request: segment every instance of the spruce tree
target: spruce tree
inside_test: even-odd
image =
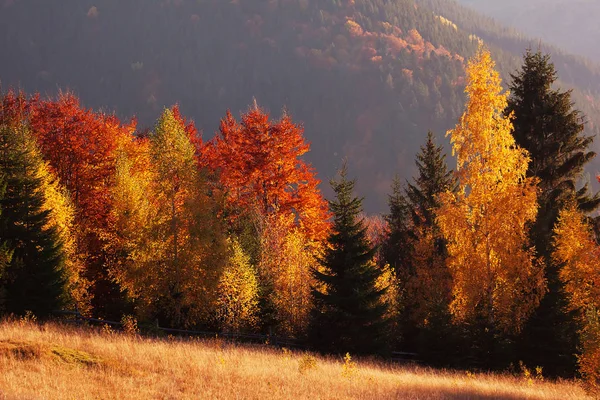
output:
[[[46,317],[54,310],[59,309],[64,303],[66,281],[63,273],[64,259],[63,249],[55,227],[49,224],[49,210],[43,210],[44,196],[41,179],[37,174],[42,161],[33,141],[26,128],[22,126],[12,127],[0,126],[0,174],[5,175],[6,187],[4,195],[0,202],[1,213],[0,218],[0,242],[6,242],[12,253],[12,258],[8,263],[4,274],[0,280],[2,286],[0,301],[5,312],[21,315],[29,310],[39,317]]]
[[[520,70],[512,76],[511,94],[506,113],[514,113],[514,136],[517,144],[529,151],[531,159],[528,171],[528,177],[538,177],[540,190],[538,215],[530,230],[530,236],[538,255],[544,262],[548,291],[537,310],[528,323],[522,335],[521,352],[524,361],[532,365],[541,365],[548,374],[567,376],[572,375],[576,369],[577,329],[573,315],[565,311],[568,303],[559,275],[561,266],[551,260],[552,233],[560,211],[569,199],[577,198],[580,211],[591,212],[600,206],[600,195],[590,196],[587,184],[577,190],[577,182],[581,180],[585,164],[595,157],[595,153],[588,150],[593,138],[584,134],[585,120],[579,111],[574,109],[570,92],[552,89],[558,77],[549,55],[528,50],[524,56],[524,63]]]
[[[456,186],[456,180],[452,171],[448,169],[446,162],[446,155],[443,150],[443,147],[436,145],[433,133],[430,131],[427,136],[427,140],[424,146],[421,146],[420,152],[416,157],[416,163],[418,170],[418,177],[414,179],[414,184],[408,183],[406,191],[406,195],[409,201],[409,206],[414,226],[421,227],[434,227],[434,212],[439,206],[437,195],[448,190],[454,190]]]
[[[407,182],[406,186],[403,186],[399,179],[395,177],[392,187],[392,193],[389,197],[388,203],[390,211],[385,217],[390,230],[386,241],[383,246],[385,261],[391,265],[397,272],[401,270],[412,271],[411,243],[416,237],[416,232],[421,229],[430,228],[435,230],[434,212],[439,206],[437,196],[448,190],[456,190],[456,180],[452,171],[448,169],[446,162],[446,155],[443,150],[443,146],[436,145],[434,136],[432,132],[428,132],[426,144],[420,148],[420,152],[416,157],[415,163],[418,170],[418,176],[414,179],[414,183]],[[441,253],[445,252],[443,243],[439,242],[437,247]]]
[[[376,266],[373,260],[376,250],[369,243],[364,222],[359,216],[362,210],[362,199],[354,196],[353,192],[355,181],[346,179],[346,166],[340,172],[340,179],[330,181],[336,196],[334,201],[328,202],[333,216],[333,228],[327,240],[328,245],[324,255],[320,261],[322,268],[314,271],[316,284],[312,291],[314,306],[312,316],[311,341],[318,350],[337,353],[370,354],[383,352],[386,346],[386,337],[387,323],[385,316],[388,305],[381,300],[385,290],[376,289],[376,282],[382,272]]]
[[[456,190],[457,184],[453,171],[448,168],[443,147],[436,145],[433,133],[428,131],[426,142],[420,149],[415,161],[419,173],[412,183],[407,183],[406,192],[412,223],[412,237],[415,242],[413,257],[415,265],[415,289],[423,294],[419,297],[424,304],[418,304],[421,318],[425,317],[428,323],[421,323],[416,339],[415,347],[423,358],[439,365],[446,365],[457,355],[453,353],[457,337],[456,332],[452,328],[449,306],[451,299],[451,275],[445,264],[447,253],[446,244],[435,221],[435,213],[439,206],[438,195],[443,192]]]
[[[437,194],[456,188],[456,181],[453,174],[447,167],[443,147],[436,145],[433,133],[428,131],[427,139],[415,161],[419,173],[412,183],[408,182],[403,186],[397,177],[392,184],[392,193],[389,197],[389,214],[385,216],[389,229],[389,233],[383,245],[384,260],[394,268],[403,285],[400,289],[402,308],[398,335],[403,347],[422,353],[421,349],[434,354],[438,362],[441,350],[447,350],[446,341],[450,336],[448,330],[441,328],[447,326],[449,322],[448,304],[444,300],[435,311],[435,316],[430,314],[428,320],[428,329],[422,329],[414,318],[424,306],[414,292],[419,289],[417,270],[430,267],[436,269],[446,256],[445,244],[435,224],[434,212],[439,205],[437,201]],[[447,296],[439,292],[442,288],[436,288],[440,299]],[[422,255],[423,247],[427,248],[429,254]],[[433,351],[432,343],[440,345]],[[424,246],[426,239],[433,242]],[[416,257],[417,246],[421,257]],[[421,265],[426,258],[428,265]]]
[[[411,238],[412,232],[412,209],[408,203],[405,188],[397,175],[392,184],[392,191],[388,199],[389,213],[384,216],[386,222],[389,230],[386,238],[382,246],[384,262],[388,263],[394,270],[398,274],[404,274],[411,273],[412,269],[412,259],[411,255],[412,249],[412,242]]]

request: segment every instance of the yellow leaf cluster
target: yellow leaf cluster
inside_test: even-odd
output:
[[[381,274],[377,279],[375,283],[376,290],[386,290],[380,300],[387,305],[387,313],[386,318],[393,321],[398,317],[399,311],[401,306],[400,301],[400,283],[394,269],[389,264],[385,264],[381,269]]]
[[[565,284],[565,288],[571,299],[570,304],[573,309],[578,310],[593,306],[600,309],[600,246],[596,243],[592,229],[586,221],[584,216],[574,204],[560,212],[558,221],[554,231],[554,249],[553,257],[556,262],[563,266],[560,273],[560,278]]]
[[[233,240],[231,244],[231,255],[220,279],[218,287],[218,304],[217,309],[218,315],[222,328],[226,331],[237,331],[247,328],[251,328],[257,323],[258,299],[259,289],[257,275],[253,267],[250,263],[250,259],[244,252],[238,241]]]
[[[55,228],[60,241],[63,247],[67,297],[68,306],[77,306],[81,313],[86,313],[90,308],[90,299],[88,293],[90,283],[84,276],[84,264],[78,249],[78,232],[75,222],[75,209],[68,192],[60,183],[46,162],[41,161],[35,165],[36,178],[40,181],[44,200],[42,208],[47,211],[49,216],[46,228]],[[29,135],[24,135],[25,145],[33,155],[33,160],[43,160],[34,141]]]
[[[310,239],[301,229],[292,226],[288,220],[294,216],[287,217],[274,215],[264,217],[260,234],[261,240],[261,257],[259,265],[260,274],[265,281],[272,284],[273,291],[271,300],[275,306],[276,316],[282,333],[293,336],[302,333],[308,325],[309,314],[312,305],[310,292],[313,281],[311,270],[317,264],[316,257],[321,250],[320,244]]]
[[[554,230],[554,247],[553,258],[556,263],[562,266],[560,273],[560,278],[565,285],[565,289],[569,297],[569,307],[578,313],[580,321],[580,346],[581,353],[578,357],[579,369],[584,378],[597,389],[600,387],[600,245],[596,242],[592,228],[587,222],[585,217],[574,202],[560,212],[558,220]]]

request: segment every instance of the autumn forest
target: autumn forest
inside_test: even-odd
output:
[[[323,353],[368,355],[385,358],[399,350],[415,352],[428,366],[505,370],[523,363],[553,377],[583,376],[591,385],[600,383],[600,221],[597,216],[600,199],[582,180],[585,166],[596,156],[590,149],[593,138],[584,133],[584,115],[574,106],[570,92],[554,88],[558,75],[548,54],[528,50],[504,91],[492,54],[482,45],[467,65],[464,111],[447,135],[453,148],[449,157],[439,143],[445,135],[429,133],[415,157],[418,174],[409,180],[397,178],[390,187],[385,215],[366,215],[348,168],[354,160],[341,161],[337,176],[328,183],[333,195],[326,201],[315,169],[304,159],[310,148],[292,108],[275,117],[254,101],[240,116],[225,111],[214,138],[207,141],[178,105],[163,110],[152,129],[140,129],[135,119],[123,121],[113,114],[85,108],[73,93],[65,91],[51,98],[7,89],[0,102],[0,313],[51,318],[57,310],[77,310],[85,315],[111,319],[134,318],[141,327],[154,325],[221,332],[263,332],[296,339],[306,347]]]

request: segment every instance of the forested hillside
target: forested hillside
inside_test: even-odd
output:
[[[525,1],[515,0],[502,1],[488,0],[457,0],[461,3],[494,17],[503,23],[508,24],[531,36],[540,37],[569,51],[600,62],[600,52],[597,48],[597,42],[600,37],[600,28],[597,22],[600,15],[600,3],[592,0],[529,0]]]
[[[28,92],[55,93],[59,88],[75,90],[85,105],[116,112],[120,117],[138,116],[140,127],[149,127],[162,108],[178,102],[184,115],[191,116],[207,138],[211,138],[227,108],[236,113],[247,109],[254,97],[277,117],[284,105],[296,121],[302,121],[312,148],[309,159],[326,181],[347,156],[351,173],[359,176],[359,191],[367,196],[366,210],[381,211],[394,174],[408,178],[416,173],[411,160],[429,129],[441,135],[455,124],[464,104],[464,60],[475,52],[480,37],[490,45],[504,78],[518,67],[521,53],[531,43],[475,14],[446,0],[342,0],[216,1],[166,0],[162,1],[128,0],[66,0],[60,6],[44,0],[4,0],[0,15],[0,51],[5,61],[0,66],[0,79],[4,87],[19,85]],[[564,86],[577,88],[575,99],[593,125],[598,125],[595,109],[600,90],[600,71],[562,53],[555,60]]]

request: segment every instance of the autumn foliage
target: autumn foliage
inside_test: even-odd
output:
[[[311,239],[320,240],[327,234],[327,208],[318,188],[319,182],[313,169],[300,158],[309,150],[309,145],[304,141],[302,127],[294,123],[286,112],[279,120],[273,121],[266,112],[255,105],[249,111],[243,114],[239,123],[229,111],[221,121],[218,134],[209,144],[205,152],[206,163],[219,174],[221,183],[226,191],[226,202],[233,211],[232,217],[237,217],[240,210],[253,210],[262,215],[277,214],[294,216],[293,223]]]
[[[116,163],[116,150],[120,141],[127,140],[135,128],[122,126],[116,117],[94,112],[81,106],[78,99],[72,93],[61,93],[56,100],[47,100],[35,102],[31,111],[30,122],[44,156],[63,185],[69,190],[81,216],[90,230],[106,224],[106,217],[110,209],[109,184],[114,174]]]
[[[467,103],[466,110],[456,128],[449,133],[457,159],[458,193],[447,192],[441,195],[441,206],[437,213],[437,221],[448,243],[449,265],[454,283],[452,309],[457,320],[473,320],[480,312],[490,327],[506,331],[518,331],[538,304],[544,291],[543,270],[536,264],[534,252],[528,241],[526,225],[535,219],[537,209],[536,182],[526,176],[529,159],[526,151],[515,145],[510,118],[502,114],[507,105],[507,95],[502,92],[499,75],[488,51],[480,49],[478,54],[469,64],[467,71]]]
[[[114,202],[112,214],[116,244],[111,251],[122,255],[115,260],[111,273],[115,280],[125,289],[143,315],[156,315],[162,312],[171,323],[177,325],[189,325],[202,316],[206,317],[215,301],[225,245],[223,232],[216,216],[215,200],[209,193],[208,185],[198,165],[197,153],[183,119],[173,110],[165,110],[148,139],[140,142],[128,152],[125,147],[120,150],[116,173],[116,180],[112,195]]]
[[[540,178],[529,177],[530,153],[515,143],[512,114],[506,111],[508,102],[489,52],[482,47],[466,69],[466,109],[455,128],[448,132],[457,164],[454,172],[447,168],[442,146],[436,146],[432,132],[416,161],[419,173],[412,183],[394,182],[389,216],[362,216],[362,197],[354,194],[354,181],[346,179],[345,167],[339,181],[331,181],[337,199],[326,203],[315,170],[304,158],[311,147],[304,139],[303,127],[286,112],[277,120],[255,103],[237,119],[227,110],[213,139],[205,142],[195,125],[176,106],[165,108],[152,129],[139,132],[135,119],[125,124],[114,115],[85,108],[73,93],[61,93],[54,99],[10,91],[0,100],[0,128],[3,144],[0,180],[0,313],[10,312],[20,295],[16,280],[25,287],[48,287],[49,298],[32,306],[34,312],[50,316],[53,307],[65,306],[90,315],[119,318],[131,314],[143,324],[232,333],[258,332],[281,335],[325,351],[373,354],[404,346],[420,346],[424,361],[462,367],[498,367],[493,356],[515,348],[545,295],[549,268],[532,243],[538,214]],[[600,379],[600,245],[593,227],[592,202],[587,210],[571,205],[563,209],[551,234],[553,273],[564,285],[569,304],[559,312],[577,314],[580,373],[595,385]],[[422,53],[436,50],[415,30],[409,30],[400,45]],[[374,37],[357,21],[348,18],[341,27],[369,43]],[[381,62],[366,45],[361,51],[374,62]],[[516,353],[506,355],[504,367],[515,361]],[[250,22],[259,30],[259,16]],[[27,247],[21,243],[43,243]]]
[[[561,211],[558,222],[554,230],[554,249],[553,257],[555,261],[563,265],[560,276],[561,280],[565,283],[565,288],[569,296],[569,305],[578,315],[581,326],[581,354],[579,358],[580,371],[586,378],[598,388],[600,384],[600,270],[599,266],[600,254],[600,246],[595,239],[593,230],[583,214],[573,204]]]

